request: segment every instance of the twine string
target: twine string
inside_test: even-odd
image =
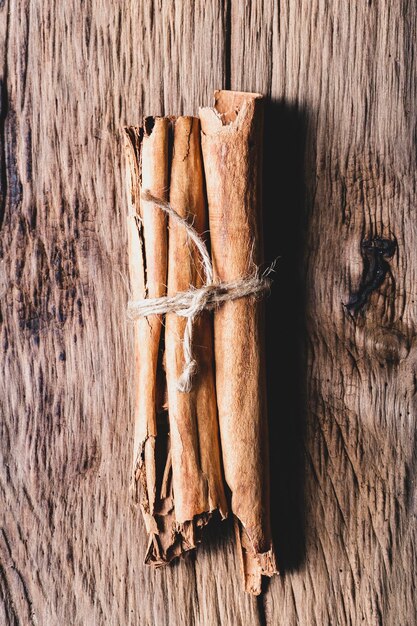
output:
[[[192,225],[185,219],[181,217],[169,203],[153,195],[146,189],[141,196],[143,200],[151,203],[165,213],[184,228],[200,254],[205,276],[205,282],[202,287],[196,288],[191,285],[188,291],[178,293],[172,296],[165,296],[157,298],[147,298],[128,302],[127,313],[129,319],[135,320],[152,315],[161,315],[169,313],[174,313],[187,319],[182,342],[183,346],[184,364],[182,372],[177,382],[177,389],[182,392],[190,392],[192,388],[192,380],[199,367],[193,353],[193,332],[196,319],[204,310],[212,310],[225,302],[234,300],[249,296],[260,296],[270,289],[271,281],[269,275],[274,269],[274,264],[260,275],[258,269],[251,275],[225,283],[214,281],[213,266],[206,245]]]

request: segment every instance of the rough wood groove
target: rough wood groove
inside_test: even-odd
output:
[[[416,304],[416,75],[417,7],[408,2],[326,2],[322,0],[225,0],[110,2],[0,0],[0,266],[1,410],[0,433],[0,623],[25,626],[192,625],[413,626],[416,622]],[[273,515],[276,541],[285,575],[272,581],[260,603],[242,593],[229,525],[198,550],[198,558],[188,557],[171,568],[154,572],[144,567],[145,535],[139,512],[131,506],[128,490],[132,452],[132,330],[125,319],[127,267],[126,206],[120,127],[139,122],[143,114],[190,114],[211,101],[212,90],[229,85],[234,89],[264,92],[273,98],[266,118],[265,208],[267,260],[282,255],[268,308],[269,326],[277,329],[267,343],[281,365],[269,371]],[[343,307],[360,287],[365,265],[380,255],[378,237],[396,245],[383,281],[368,293],[363,309],[354,316]],[[272,232],[272,216],[278,215],[278,228]]]

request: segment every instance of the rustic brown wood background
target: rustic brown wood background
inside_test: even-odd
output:
[[[417,6],[404,0],[194,0],[90,0],[0,0],[0,122],[1,314],[0,623],[7,625],[151,625],[414,626],[416,622],[416,431],[417,215],[416,210]],[[132,451],[132,332],[126,321],[126,210],[120,127],[140,120],[143,114],[195,113],[199,104],[208,105],[215,87],[262,91],[268,98],[265,162],[265,213],[267,258],[281,255],[273,293],[268,302],[268,331],[274,534],[284,575],[271,581],[260,600],[243,594],[229,525],[214,530],[197,555],[156,573],[143,566],[145,535],[140,513],[131,506],[128,491]],[[371,295],[363,312],[352,318],[343,305],[360,284],[363,267],[361,241],[378,236],[397,243],[385,280]]]

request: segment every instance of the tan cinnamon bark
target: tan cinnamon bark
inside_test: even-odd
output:
[[[160,345],[162,322],[160,315],[134,321],[135,382],[134,405],[134,487],[136,499],[140,501],[150,541],[146,560],[156,560],[169,549],[170,540],[166,539],[164,531],[165,520],[160,520],[173,509],[172,498],[167,487],[170,473],[169,443],[166,411],[163,405],[164,400]],[[159,297],[166,293],[167,261],[167,230],[165,214],[141,199],[141,188],[146,188],[159,197],[166,199],[169,176],[169,120],[165,118],[147,118],[143,128],[131,127],[126,129],[126,146],[129,212],[128,228],[129,242],[129,258],[131,285],[131,300],[147,297]],[[139,482],[143,486],[140,494],[138,488]]]
[[[223,518],[228,514],[223,485],[218,428],[216,396],[214,383],[212,321],[210,313],[202,314],[195,324],[193,339],[193,352],[198,364],[198,373],[194,376],[192,391],[184,394],[176,388],[184,363],[182,341],[186,323],[186,319],[170,312],[166,317],[165,341],[166,351],[166,368],[173,477],[173,491],[175,495],[175,517],[178,524],[186,524],[195,517],[194,528],[200,527],[207,522],[211,513],[217,508]],[[170,204],[181,217],[187,218],[201,235],[207,229],[207,221],[200,137],[200,123],[198,118],[180,117],[175,121],[170,193]],[[184,228],[170,218],[169,227],[169,251],[168,296],[202,284],[202,271],[200,259]]]
[[[269,509],[269,473],[263,335],[263,306],[261,301],[250,297],[226,303],[215,311],[214,320],[216,382],[222,452],[226,481],[231,491],[231,507],[235,516],[244,572],[246,590],[256,594],[260,593],[262,575],[270,576],[277,572],[271,536]],[[218,91],[215,95],[215,108],[201,108],[202,146],[208,199],[212,257],[216,277],[222,281],[230,281],[250,274],[262,261],[262,241],[260,223],[261,191],[262,129],[263,120],[262,97],[258,94]]]
[[[228,514],[223,485],[213,367],[212,324],[209,314],[202,315],[195,327],[194,340],[199,369],[193,381],[193,389],[189,394],[178,391],[176,385],[183,366],[182,340],[186,321],[175,314],[168,314],[165,329],[159,316],[151,316],[135,321],[135,411],[134,478],[136,497],[140,501],[150,539],[145,561],[150,564],[162,565],[196,546],[201,537],[201,531],[216,509],[222,518]],[[126,128],[126,146],[130,211],[129,226],[129,251],[132,300],[165,296],[167,281],[169,295],[201,283],[199,261],[182,227],[170,222],[168,247],[166,217],[162,211],[141,197],[142,190],[148,190],[156,197],[166,199],[170,179],[170,201],[179,213],[190,218],[199,232],[205,231],[207,221],[198,118],[147,118],[143,129]],[[169,177],[170,156],[173,160]],[[162,344],[165,352],[162,359]]]

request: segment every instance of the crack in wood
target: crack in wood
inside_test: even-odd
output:
[[[361,253],[363,258],[364,266],[359,288],[351,296],[348,303],[345,305],[347,310],[353,315],[359,313],[367,304],[372,293],[378,289],[383,283],[387,274],[390,273],[390,265],[388,261],[392,258],[397,248],[397,244],[396,240],[387,239],[377,236],[371,239],[366,239],[362,241],[361,248]]]

